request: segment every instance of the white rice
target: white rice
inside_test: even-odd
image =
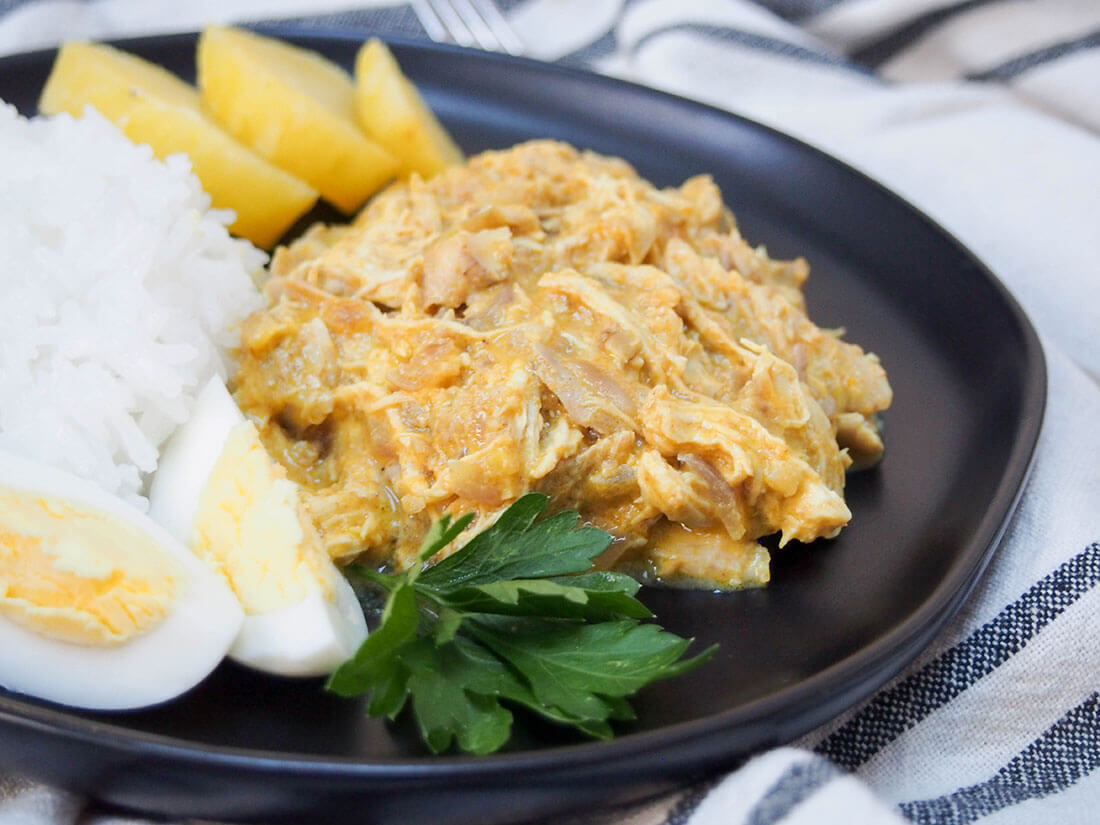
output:
[[[159,446],[189,414],[198,391],[214,373],[225,376],[228,352],[238,343],[238,323],[262,302],[250,276],[262,267],[267,257],[246,242],[230,238],[226,230],[233,213],[213,211],[184,155],[156,161],[149,147],[132,145],[114,126],[90,109],[79,121],[66,115],[26,120],[0,101],[0,362],[0,449],[23,454],[89,479],[144,509],[143,482],[156,466]]]

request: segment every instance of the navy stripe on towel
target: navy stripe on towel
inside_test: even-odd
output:
[[[720,784],[722,776],[701,782],[684,793],[668,813],[662,825],[686,825],[697,809],[713,788]]]
[[[901,27],[893,30],[886,37],[862,46],[851,54],[852,59],[862,64],[875,68],[879,67],[942,24],[956,16],[976,8],[1004,0],[964,0],[955,4],[939,8],[917,17]]]
[[[1089,34],[1042,48],[1017,57],[988,70],[967,75],[969,80],[1007,82],[1030,70],[1084,50],[1100,47],[1100,29]]]
[[[920,825],[965,825],[1009,806],[1063,791],[1100,766],[1100,694],[1094,692],[1085,702],[1070,711],[987,781],[935,799],[903,803],[900,807],[903,814]]]
[[[746,817],[745,825],[773,825],[781,821],[796,807],[810,797],[831,780],[836,777],[841,776],[841,772],[830,763],[819,757],[790,766],[787,770],[767,791]]]
[[[29,5],[36,0],[0,0],[0,15],[6,14],[20,7],[20,6]]]
[[[782,18],[792,21],[799,21],[819,14],[845,1],[846,0],[753,0],[759,5],[763,6]]]
[[[815,750],[847,769],[855,769],[909,728],[955,697],[1024,648],[1036,634],[1100,582],[1100,543],[1093,543],[1038,582],[986,624],[897,685],[879,694],[850,720],[820,743]]]
[[[615,29],[611,28],[598,38],[558,59],[558,62],[568,65],[583,66],[600,59],[614,54],[618,47],[618,42]]]
[[[687,22],[670,25],[648,32],[632,47],[635,52],[653,40],[670,33],[679,32],[686,32],[727,44],[733,44],[807,62],[848,69],[867,75],[867,70],[844,57],[812,50],[786,41],[721,25]]]

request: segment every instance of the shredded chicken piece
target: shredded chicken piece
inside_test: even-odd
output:
[[[656,189],[623,162],[550,141],[538,141],[483,154],[426,182],[414,177],[379,194],[348,227],[316,227],[275,255],[266,289],[270,304],[245,322],[235,392],[243,408],[260,421],[265,444],[300,484],[330,555],[340,562],[359,557],[401,568],[410,563],[426,528],[443,513],[477,513],[471,532],[488,524],[519,495],[534,489],[550,494],[554,509],[572,508],[617,538],[599,564],[639,571],[666,581],[727,588],[765,584],[769,554],[759,539],[778,532],[782,542],[834,536],[852,517],[843,499],[845,473],[852,461],[872,463],[882,451],[877,414],[890,405],[891,391],[879,359],[809,321],[801,289],[809,270],[804,260],[776,261],[744,241],[711,178],[696,176],[677,188]]]

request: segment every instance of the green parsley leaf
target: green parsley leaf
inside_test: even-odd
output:
[[[471,635],[516,669],[528,682],[538,700],[583,718],[606,719],[612,715],[606,698],[628,696],[646,684],[661,677],[665,669],[682,657],[690,642],[651,624],[641,624],[629,620],[582,624],[493,616],[477,616],[467,620],[467,629]]]
[[[414,715],[422,737],[432,751],[438,753],[448,749],[454,740],[463,751],[476,754],[488,753],[499,749],[511,735],[512,715],[495,697],[466,690],[465,683],[469,675],[469,662],[456,654],[456,646],[448,644],[438,648],[431,639],[420,638],[402,651],[401,660],[410,672],[409,687]]]
[[[404,706],[408,696],[410,674],[401,661],[395,658],[380,666],[376,683],[370,694],[367,711],[370,716],[394,719]]]
[[[526,709],[550,721],[574,727],[592,737],[611,738],[613,722],[635,718],[627,698],[652,681],[686,673],[713,655],[713,647],[691,659],[682,659],[691,642],[640,620],[653,616],[635,597],[640,585],[625,574],[593,570],[593,560],[609,546],[612,536],[592,527],[577,527],[579,515],[567,511],[538,520],[549,502],[546,496],[528,493],[503,512],[494,524],[432,567],[425,565],[464,531],[473,517],[443,518],[429,531],[418,553],[418,562],[400,575],[360,569],[361,577],[388,595],[380,623],[355,654],[329,677],[327,689],[345,697],[368,695],[367,714],[392,718],[408,707],[427,747],[437,754],[453,747],[479,755],[499,749],[510,737],[513,717],[508,705]]]
[[[613,538],[605,532],[591,527],[575,528],[580,516],[574,511],[563,511],[534,524],[534,520],[547,506],[548,496],[530,492],[512,504],[493,525],[470,540],[463,548],[422,573],[420,585],[442,593],[465,585],[476,585],[505,580],[541,578],[583,572],[591,569],[593,559],[607,549]]]
[[[452,667],[464,666],[462,681],[466,691],[505,700],[522,706],[552,722],[580,727],[583,731],[588,724],[594,729],[590,734],[599,738],[610,738],[612,734],[610,726],[605,723],[570,714],[557,707],[542,703],[535,697],[527,683],[520,679],[515,672],[482,645],[465,637],[458,637],[443,655],[452,657]],[[612,699],[608,703],[614,719],[633,719],[633,712],[626,700]],[[624,707],[626,715],[616,715],[622,712]]]
[[[342,696],[351,697],[374,690],[391,678],[393,669],[399,666],[396,653],[416,639],[420,622],[418,605],[414,591],[410,585],[402,581],[391,592],[379,627],[367,637],[354,656],[342,664],[328,679],[327,689]]]
[[[428,560],[453,541],[473,521],[474,513],[468,513],[452,522],[450,514],[446,514],[430,528],[418,550],[417,557],[422,562]]]
[[[613,582],[606,577],[596,575],[573,584],[566,578],[502,581],[436,593],[438,600],[452,609],[470,613],[480,613],[600,621],[626,616],[633,618],[648,618],[653,614],[623,588],[617,589],[612,587]]]

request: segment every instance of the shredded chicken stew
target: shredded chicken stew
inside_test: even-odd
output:
[[[245,322],[235,392],[242,408],[259,420],[265,445],[305,489],[307,503],[332,558],[403,567],[411,561],[427,526],[445,512],[478,514],[470,532],[482,529],[518,496],[535,489],[618,537],[600,562],[668,582],[725,588],[759,585],[769,580],[765,535],[806,542],[836,535],[851,517],[842,492],[851,461],[872,462],[883,451],[876,415],[890,405],[891,390],[879,359],[809,320],[800,288],[809,272],[804,260],[776,261],[744,242],[712,179],[694,176],[678,188],[659,189],[639,177],[627,163],[548,140],[476,156],[426,182],[414,177],[376,196],[350,226],[317,226],[273,257],[267,306]]]

